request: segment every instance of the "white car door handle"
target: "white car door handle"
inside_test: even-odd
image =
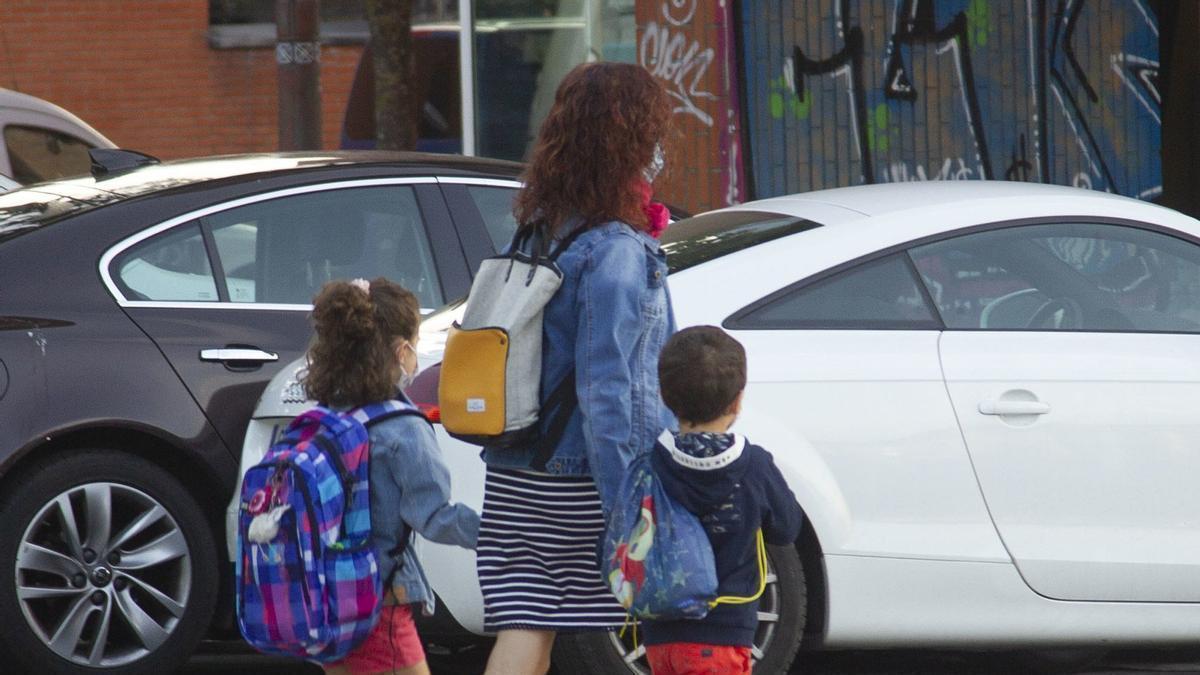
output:
[[[205,349],[200,351],[200,360],[205,361],[217,361],[221,362],[236,361],[271,362],[279,360],[277,354],[258,349],[240,348],[220,348],[218,349]]]
[[[1039,401],[995,400],[987,400],[979,403],[978,409],[981,414],[988,415],[1042,415],[1050,412],[1049,404]]]

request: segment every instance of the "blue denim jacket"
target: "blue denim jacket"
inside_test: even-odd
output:
[[[450,503],[450,476],[430,425],[418,416],[405,415],[386,419],[369,427],[370,453],[369,475],[372,530],[382,579],[386,582],[393,571],[392,586],[403,591],[406,603],[422,603],[424,614],[431,615],[435,608],[434,596],[412,545],[413,530],[431,541],[475,549],[479,529],[479,515],[467,505]],[[408,536],[408,545],[400,556],[392,557],[387,553],[395,548],[401,536]]]
[[[658,358],[665,341],[676,330],[668,287],[666,259],[657,239],[616,220],[596,227],[580,235],[556,261],[564,276],[562,285],[544,310],[541,388],[543,400],[574,367],[579,405],[545,470],[548,474],[593,476],[606,513],[631,457],[652,447],[662,427],[674,428],[674,419],[661,401],[657,370]],[[512,468],[531,468],[535,449],[484,449],[483,457],[489,465]]]

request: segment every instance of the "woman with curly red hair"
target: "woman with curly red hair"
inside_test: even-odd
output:
[[[505,675],[546,673],[556,633],[617,629],[627,616],[601,578],[596,547],[625,467],[634,455],[651,447],[658,433],[672,419],[659,398],[657,355],[675,327],[666,282],[667,267],[657,237],[667,225],[667,209],[650,201],[652,182],[663,166],[662,147],[672,110],[666,91],[642,68],[631,64],[595,63],[575,67],[560,83],[553,106],[541,128],[514,210],[522,229],[554,249],[566,247],[556,261],[563,274],[562,285],[544,309],[542,367],[543,438],[559,436],[557,442],[519,449],[484,448],[487,470],[477,563],[485,610],[485,627],[499,635],[486,672]],[[550,413],[547,403],[553,392],[559,405]]]

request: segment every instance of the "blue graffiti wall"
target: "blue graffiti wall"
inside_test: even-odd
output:
[[[1144,0],[747,0],[742,3],[742,59],[751,173],[756,198],[854,184],[913,180],[1006,179],[1073,185],[1154,200],[1161,192],[1161,101],[1158,91],[1159,43],[1157,19]]]

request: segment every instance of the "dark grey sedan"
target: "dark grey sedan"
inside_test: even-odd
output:
[[[219,616],[228,618],[232,592],[219,551],[222,508],[234,488],[244,432],[261,390],[281,366],[302,355],[310,338],[309,301],[323,283],[336,278],[388,276],[414,291],[428,310],[465,294],[478,263],[501,247],[512,233],[511,206],[520,164],[447,156],[363,152],[251,155],[161,163],[131,154],[100,157],[91,177],[40,184],[0,195],[0,614],[2,663],[24,672],[167,672],[183,662]]]

